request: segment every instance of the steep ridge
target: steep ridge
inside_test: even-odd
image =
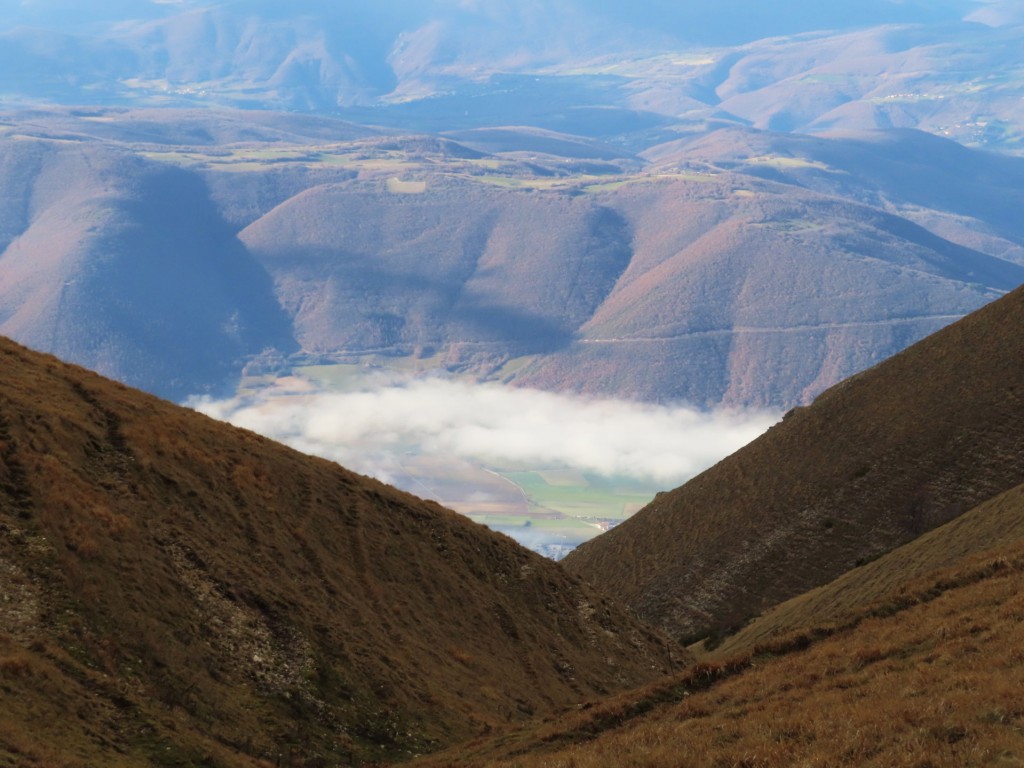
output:
[[[980,553],[1016,545],[1024,539],[1024,485],[1020,485],[983,503],[966,513],[871,562],[847,572],[834,581],[776,606],[713,649],[714,657],[725,657],[749,651],[778,637],[827,625],[848,622],[865,613],[866,607],[873,606],[905,590],[905,585],[918,580],[932,572],[950,568],[967,559]]]
[[[796,409],[763,436],[682,487],[660,496],[625,524],[581,547],[564,562],[570,571],[606,586],[644,617],[683,639],[738,627],[768,607],[821,584],[940,525],[1024,480],[1024,338],[1024,289],[1019,289],[913,346],[893,358],[828,390],[809,407]]]
[[[0,216],[0,333],[170,398],[221,386],[248,358],[272,347],[286,354],[296,347],[287,321],[276,302],[268,276],[249,255],[217,211],[202,180],[195,174],[96,143],[24,138],[0,146],[0,184],[11,191],[12,202]]]
[[[1024,713],[1019,694],[1024,678],[1019,639],[1024,610],[1024,544],[1017,531],[990,550],[954,558],[952,565],[902,583],[898,591],[861,608],[838,624],[814,627],[761,644],[750,653],[698,664],[680,676],[583,706],[552,719],[509,730],[412,763],[418,766],[529,768],[565,765],[587,768],[621,765],[693,767],[751,765],[780,768],[796,765],[863,766],[983,765],[1018,764],[1024,756]],[[1023,497],[1006,498],[1018,520],[1024,515]]]
[[[357,475],[5,341],[0,343],[0,624],[0,762],[22,766],[63,765],[310,765],[404,757],[454,743],[492,727],[654,679],[687,654],[635,621],[626,611],[546,560],[452,512]]]

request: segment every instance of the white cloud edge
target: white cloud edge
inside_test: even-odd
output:
[[[673,488],[748,443],[778,420],[777,412],[729,409],[708,412],[681,405],[669,406],[596,398],[435,377],[403,380],[392,376],[375,379],[357,392],[322,391],[301,377],[290,377],[252,395],[216,400],[208,397],[192,398],[187,405],[213,417],[254,431],[303,451],[337,461],[348,468],[390,482],[400,455],[410,451],[462,459],[492,466],[564,467],[606,476],[625,476]]]

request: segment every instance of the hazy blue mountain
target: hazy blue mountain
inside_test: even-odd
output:
[[[891,82],[909,80],[922,70],[864,55],[875,35],[886,35],[877,53],[896,53],[912,46],[945,48],[924,76],[930,85],[966,85],[972,72],[1004,68],[998,51],[1020,38],[1016,31],[1002,38],[981,22],[1011,24],[1015,17],[998,6],[964,0],[820,4],[799,0],[769,4],[748,0],[680,4],[657,0],[631,4],[554,0],[463,2],[452,0],[333,3],[310,0],[285,4],[261,0],[99,3],[87,6],[40,0],[29,4],[6,2],[0,29],[0,86],[11,97],[73,103],[176,105],[205,104],[326,112],[361,108],[351,116],[370,122],[437,130],[517,123],[588,135],[633,136],[663,125],[666,118],[700,119],[716,108],[766,128],[797,129],[814,124],[872,127],[884,118],[835,110],[850,102],[859,105],[875,95],[829,79],[829,62],[839,71],[888,70]],[[891,124],[909,125],[930,119],[911,110],[902,120],[882,105]],[[997,109],[997,117],[1020,122],[1010,98]]]
[[[76,146],[40,139],[0,144],[0,186],[7,191],[0,218],[0,333],[168,397],[181,398],[198,390],[214,389],[230,380],[246,360],[270,347],[285,353],[294,348],[291,331],[274,298],[267,274],[254,262],[213,205],[202,179],[191,173],[94,144]]]
[[[172,397],[223,385],[266,348],[329,360],[364,355],[424,358],[455,371],[545,388],[649,400],[789,406],[806,401],[832,383],[865,368],[1024,282],[1024,160],[964,148],[954,142],[914,131],[863,133],[823,138],[727,128],[658,145],[637,158],[601,142],[532,129],[466,131],[459,138],[389,133],[320,117],[271,113],[79,108],[23,112],[0,121],[0,186],[7,191],[0,212],[0,332]]]

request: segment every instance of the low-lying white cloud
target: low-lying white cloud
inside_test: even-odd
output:
[[[774,413],[734,411],[703,412],[687,407],[654,405],[436,378],[418,379],[402,382],[382,380],[375,386],[352,392],[319,391],[304,379],[291,378],[256,394],[224,400],[195,399],[189,405],[213,417],[252,430],[306,452],[332,459],[351,469],[390,482],[404,456],[413,453],[455,457],[497,467],[567,467],[608,476],[624,476],[657,482],[667,487],[677,485],[755,438],[778,418]]]

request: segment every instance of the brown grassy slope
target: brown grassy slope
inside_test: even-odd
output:
[[[3,341],[0,349],[0,647],[0,733],[0,765],[192,765],[208,754],[215,765],[245,765],[283,753],[332,761],[368,754],[400,756],[448,745],[491,727],[652,679],[669,669],[671,648],[621,609],[550,562],[452,512],[350,472]]]
[[[871,562],[847,572],[834,581],[778,605],[726,640],[712,652],[714,657],[723,658],[745,652],[778,636],[825,624],[847,621],[864,611],[865,607],[879,602],[897,591],[903,584],[943,568],[949,567],[975,554],[1024,539],[1024,484],[981,504],[968,512]]]
[[[720,664],[699,664],[678,678],[605,700],[525,729],[474,742],[415,764],[427,766],[481,766],[567,768],[619,765],[680,768],[697,767],[879,766],[891,767],[1019,765],[1024,761],[1024,705],[1019,694],[1024,681],[1024,544],[1020,540],[962,560],[953,567],[918,579],[844,626],[794,636]],[[1024,515],[1019,495],[1015,514]]]
[[[765,435],[680,488],[660,496],[625,524],[581,547],[566,560],[566,568],[610,589],[647,619],[681,637],[738,626],[770,606],[829,581],[863,561],[888,551],[1024,480],[1024,306],[1024,289],[1019,289],[878,366],[826,391],[810,407],[798,409]]]

